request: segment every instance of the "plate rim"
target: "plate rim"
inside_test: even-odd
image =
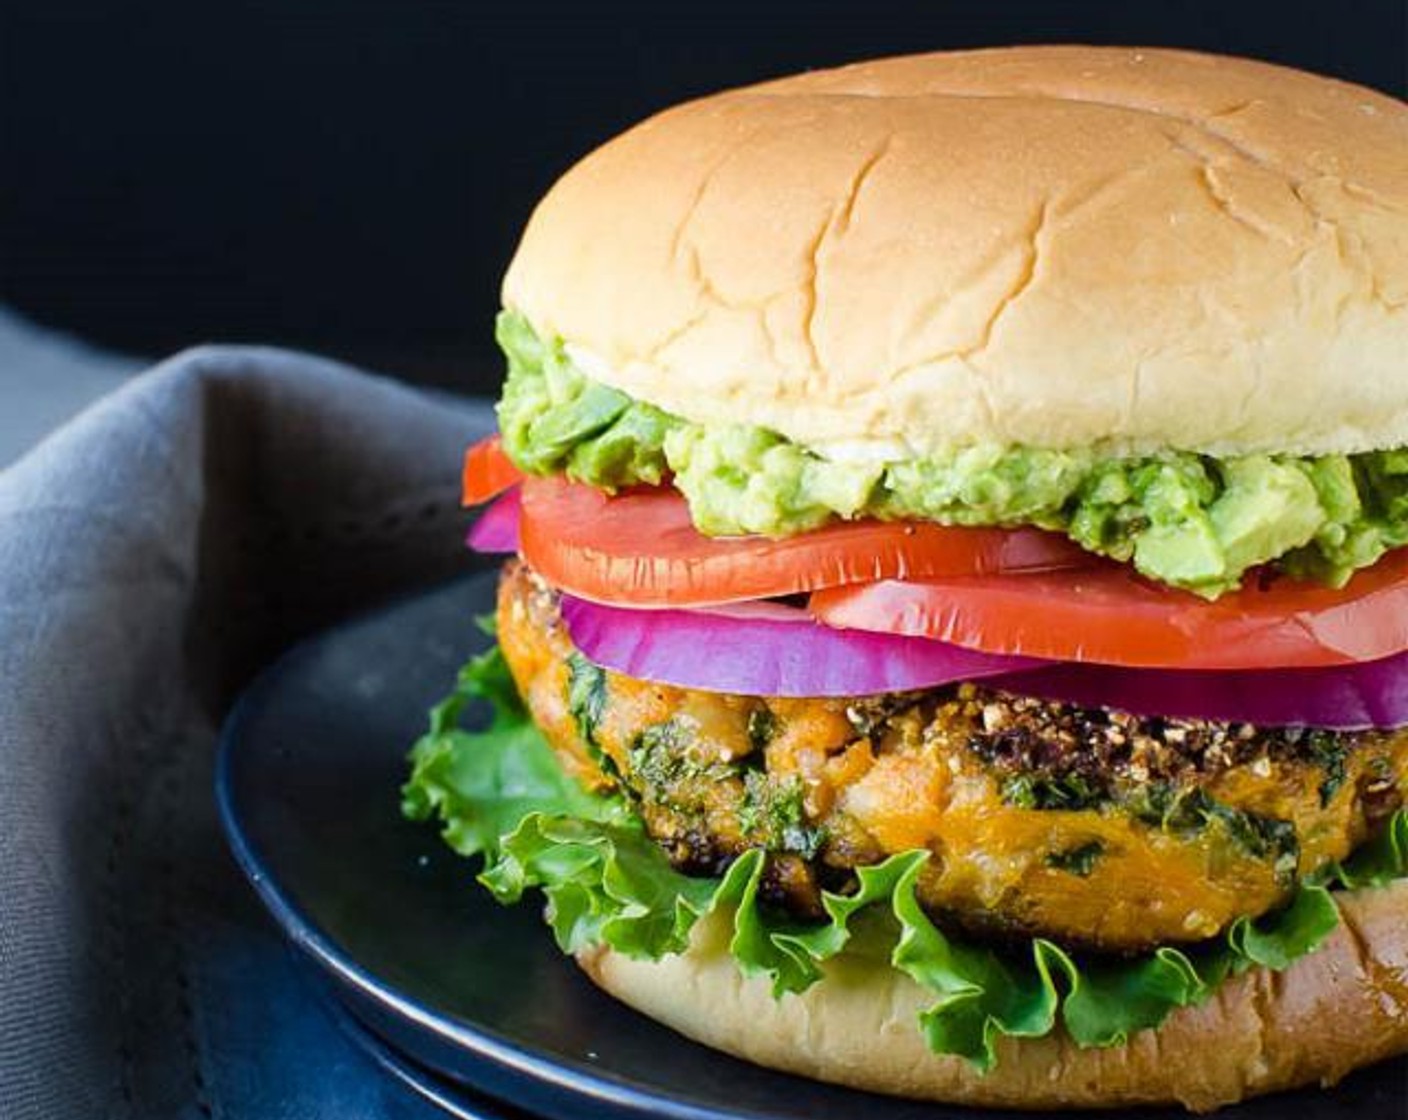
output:
[[[459,1100],[454,1094],[461,1091],[458,1085],[403,1052],[357,1016],[356,1012],[343,1000],[327,978],[319,976],[317,987],[320,1001],[327,1010],[340,1034],[396,1082],[449,1115],[464,1120],[526,1120],[520,1107],[464,1085],[463,1092],[474,1093],[478,1100]],[[512,1115],[502,1112],[505,1108],[514,1110]]]

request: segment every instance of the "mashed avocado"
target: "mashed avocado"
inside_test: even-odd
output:
[[[1259,455],[1222,459],[1175,450],[1160,456],[1118,457],[1099,450],[977,446],[929,457],[884,463],[837,463],[765,429],[744,425],[707,426],[690,423],[587,378],[570,361],[560,340],[541,339],[522,317],[506,310],[499,317],[496,334],[510,366],[498,413],[505,449],[522,470],[536,474],[560,473],[608,491],[638,483],[658,484],[668,473],[688,501],[697,528],[709,535],[759,534],[782,537],[840,518],[920,519],[955,525],[1032,525],[1063,532],[1090,551],[1131,563],[1148,578],[1213,598],[1237,586],[1248,569],[1274,560],[1294,575],[1339,585],[1390,549],[1408,543],[1408,449],[1316,458]]]

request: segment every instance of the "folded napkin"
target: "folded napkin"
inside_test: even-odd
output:
[[[116,1117],[285,1117],[428,1116],[431,1111],[380,1077],[331,1025],[226,853],[211,793],[213,750],[222,715],[254,671],[295,638],[395,593],[467,569],[456,483],[461,448],[493,423],[488,407],[433,398],[324,361],[266,349],[210,348],[188,352],[135,379],[51,437],[0,476],[0,1115],[10,1120]]]

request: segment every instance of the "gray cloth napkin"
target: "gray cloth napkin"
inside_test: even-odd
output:
[[[326,1020],[310,1020],[308,995],[225,851],[210,792],[213,748],[221,716],[253,671],[298,636],[397,592],[467,569],[456,481],[461,449],[493,423],[487,406],[447,403],[323,361],[270,350],[205,348],[184,354],[129,382],[0,474],[0,1115],[7,1120],[125,1117],[425,1115],[372,1079],[355,1052],[329,1048]]]

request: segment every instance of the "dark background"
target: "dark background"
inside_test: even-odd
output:
[[[1256,56],[1348,78],[1403,96],[1408,78],[1408,0],[1342,0],[1338,3],[1127,2],[855,2],[638,5],[466,0],[205,2],[201,0],[0,0],[0,298],[34,319],[137,354],[158,355],[197,341],[262,341],[313,349],[415,379],[488,393],[500,374],[490,337],[498,280],[533,202],[575,158],[640,117],[677,100],[738,83],[883,53],[1031,41],[1075,41],[1182,45]]]

